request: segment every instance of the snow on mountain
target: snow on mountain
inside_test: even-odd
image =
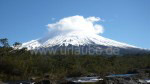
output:
[[[35,40],[30,41],[25,43],[23,43],[22,47],[26,47],[29,50],[42,47],[45,48],[56,46],[56,45],[63,46],[74,45],[72,46],[86,45],[90,45],[90,44],[107,46],[111,47],[112,45],[112,47],[127,48],[137,48],[136,46],[128,45],[129,44],[119,42],[109,39],[103,37],[95,34],[88,34],[76,32],[69,32],[71,33],[57,35],[52,37],[47,37]]]

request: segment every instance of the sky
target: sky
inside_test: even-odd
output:
[[[25,42],[42,37],[43,36],[48,32],[48,24],[53,24],[66,17],[76,16],[77,15],[82,16],[86,18],[91,17],[98,17],[102,20],[98,22],[95,24],[99,24],[103,26],[104,32],[100,34],[101,36],[115,40],[120,42],[124,42],[133,45],[144,48],[150,48],[150,38],[149,40],[150,34],[150,0],[0,0],[0,38],[7,38],[9,39],[9,43],[12,44],[15,42],[21,42],[21,43]]]

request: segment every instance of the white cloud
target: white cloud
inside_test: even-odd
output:
[[[98,17],[97,17],[91,16],[93,17],[89,17],[86,19],[87,21],[96,22],[102,20]]]
[[[102,25],[94,23],[102,20],[98,17],[94,17],[94,16],[86,18],[85,18],[82,16],[77,15],[75,16],[67,17],[62,19],[57,22],[52,24],[48,24],[48,29],[50,33],[68,33],[72,32],[76,31],[74,32],[88,33],[95,34],[99,34],[103,33],[104,30]]]

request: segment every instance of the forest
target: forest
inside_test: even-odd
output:
[[[107,75],[110,74],[117,74],[132,73],[137,69],[150,68],[150,54],[138,54],[134,55],[114,56],[104,56],[98,55],[94,56],[86,55],[81,56],[77,55],[51,55],[49,54],[43,55],[39,53],[34,54],[29,51],[26,50],[26,48],[20,49],[15,49],[11,46],[10,46],[7,38],[4,38],[0,39],[0,79],[1,81],[12,80],[27,80],[32,77],[42,77],[46,74],[49,74],[52,81],[53,80],[58,80],[62,79],[66,77],[72,77],[85,76],[90,74],[94,74],[99,75],[102,77]],[[22,43],[16,42],[12,45],[15,46],[19,45]]]

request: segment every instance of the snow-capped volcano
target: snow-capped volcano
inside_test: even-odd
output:
[[[101,21],[101,19],[97,17],[92,17],[84,18],[83,16],[75,15],[77,16],[73,16],[64,18],[57,22],[52,24],[47,24],[49,32],[48,35],[42,38],[24,43],[23,44],[21,47],[21,48],[25,47],[29,50],[40,51],[48,51],[48,52],[53,50],[58,51],[70,51],[71,48],[71,51],[77,51],[77,48],[81,55],[82,54],[83,54],[83,50],[85,52],[84,54],[89,54],[92,50],[92,54],[99,54],[98,51],[101,54],[107,54],[111,47],[111,49],[113,53],[111,54],[114,54],[114,52],[124,53],[128,54],[129,52],[132,53],[138,53],[142,51],[143,51],[143,49],[124,43],[119,42],[100,36],[101,32],[102,34],[104,30],[102,25],[94,23],[100,21]]]
[[[88,34],[76,32],[69,32],[71,33],[63,34],[57,34],[57,35],[52,37],[50,36],[45,37],[40,39],[34,40],[24,43],[23,43],[22,47],[26,47],[29,50],[33,50],[38,51],[43,53],[43,49],[45,54],[45,52],[48,52],[52,50],[50,49],[54,50],[59,51],[63,50],[62,51],[71,49],[72,51],[76,51],[76,49],[80,49],[78,50],[82,53],[80,54],[86,54],[90,52],[92,51],[92,54],[107,54],[107,50],[111,48],[112,48],[112,51],[110,52],[116,52],[115,49],[117,49],[120,51],[117,51],[117,55],[124,54],[134,54],[141,53],[145,52],[145,50],[128,44],[119,42],[106,38],[103,37],[95,34]],[[109,53],[109,55],[116,55],[116,53]],[[101,53],[97,53],[97,51],[101,51]],[[84,52],[82,52],[80,51],[84,51]],[[85,50],[87,52],[85,53]]]
[[[106,38],[103,37],[95,34],[88,34],[77,32],[69,32],[71,33],[63,34],[59,34],[55,36],[51,37],[48,36],[40,39],[34,40],[24,43],[23,43],[22,47],[26,47],[28,50],[40,48],[47,48],[55,46],[66,46],[70,45],[75,46],[79,46],[83,45],[81,46],[88,45],[98,45],[110,47],[128,48],[137,48],[136,46],[128,45],[129,44],[119,42]]]

